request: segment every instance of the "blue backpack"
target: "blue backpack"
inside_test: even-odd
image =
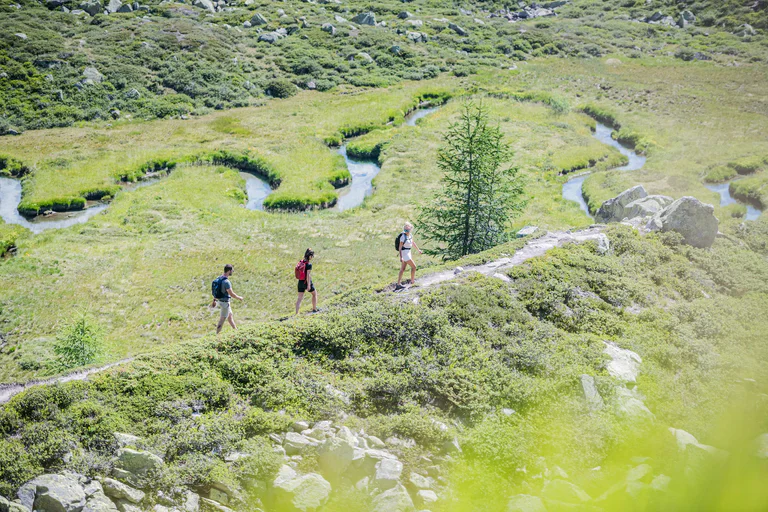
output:
[[[222,289],[223,282],[228,278],[222,275],[213,280],[211,287],[211,291],[214,298],[218,300],[226,298],[226,296]]]

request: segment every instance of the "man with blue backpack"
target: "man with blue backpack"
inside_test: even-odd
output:
[[[225,321],[229,322],[233,329],[237,330],[230,304],[230,299],[233,298],[243,301],[242,297],[237,295],[233,290],[229,278],[233,272],[233,265],[227,263],[224,268],[224,273],[212,282],[212,290],[213,300],[210,307],[214,307],[218,301],[221,312],[220,319],[217,326],[217,334],[220,333]]]

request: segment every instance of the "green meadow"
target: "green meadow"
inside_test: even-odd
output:
[[[22,380],[45,374],[51,343],[62,325],[81,309],[88,309],[105,328],[106,348],[102,361],[112,361],[210,332],[218,313],[207,309],[210,281],[227,261],[236,265],[234,287],[247,301],[234,307],[237,320],[245,324],[288,315],[295,297],[292,267],[307,246],[318,254],[316,277],[322,302],[352,288],[380,288],[394,280],[397,264],[390,240],[405,219],[415,220],[418,205],[435,191],[440,177],[434,161],[441,135],[458,111],[462,98],[471,95],[484,102],[516,152],[510,164],[521,169],[530,203],[511,228],[532,224],[544,229],[583,227],[591,223],[575,204],[561,199],[561,187],[569,171],[594,170],[584,185],[591,207],[639,182],[651,193],[694,196],[717,206],[718,196],[703,187],[709,169],[764,154],[768,136],[765,126],[765,68],[761,65],[733,68],[661,58],[651,59],[534,60],[515,70],[484,70],[470,77],[405,83],[384,89],[347,88],[325,93],[303,92],[288,99],[181,120],[98,122],[77,127],[27,132],[17,137],[0,139],[0,152],[33,169],[23,180],[23,204],[44,203],[58,197],[85,197],[90,190],[109,189],[110,208],[82,225],[32,235],[6,225],[2,229],[4,243],[17,245],[16,254],[0,263],[4,290],[0,317],[7,342],[0,352],[1,381]],[[321,208],[300,213],[244,210],[244,183],[235,170],[244,167],[270,177],[276,186],[266,205],[322,205],[338,193],[331,182],[344,175],[343,163],[327,143],[373,130],[349,143],[367,156],[377,147],[382,170],[375,180],[375,192],[358,208],[341,213]],[[643,140],[648,160],[643,170],[629,173],[602,170],[622,162],[618,152],[597,142],[590,133],[595,121],[581,111],[596,105],[615,116],[624,132]],[[175,163],[169,175],[153,185],[133,191],[120,190],[120,178],[139,179],[144,171]],[[441,102],[451,96],[447,104],[412,127],[402,125],[403,115],[425,99]],[[723,232],[738,228],[739,219],[716,206]],[[427,257],[418,258],[423,272],[436,263]],[[731,94],[732,83],[742,84],[743,94]],[[763,171],[758,168],[748,179],[760,180]]]

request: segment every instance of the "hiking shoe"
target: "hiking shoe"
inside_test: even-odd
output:
[[[394,290],[397,291],[405,289],[405,287],[404,286],[400,284],[396,284]]]

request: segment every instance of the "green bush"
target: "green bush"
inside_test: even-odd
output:
[[[745,157],[729,163],[728,166],[734,170],[739,174],[744,175],[756,172],[765,168],[766,164],[763,158],[755,156],[751,157]]]
[[[0,439],[0,496],[13,496],[20,486],[27,481],[33,478],[42,472],[42,467],[37,464],[28,454],[23,444],[18,439]]]
[[[615,113],[604,107],[593,104],[588,104],[580,108],[582,111],[591,117],[604,124],[616,130],[620,130],[621,126]]]
[[[0,223],[0,257],[4,256],[8,251],[15,247],[18,240],[30,232],[27,229],[17,225]]]
[[[287,98],[295,95],[298,91],[296,86],[288,80],[282,79],[278,79],[269,82],[265,90],[268,95],[277,98]]]

